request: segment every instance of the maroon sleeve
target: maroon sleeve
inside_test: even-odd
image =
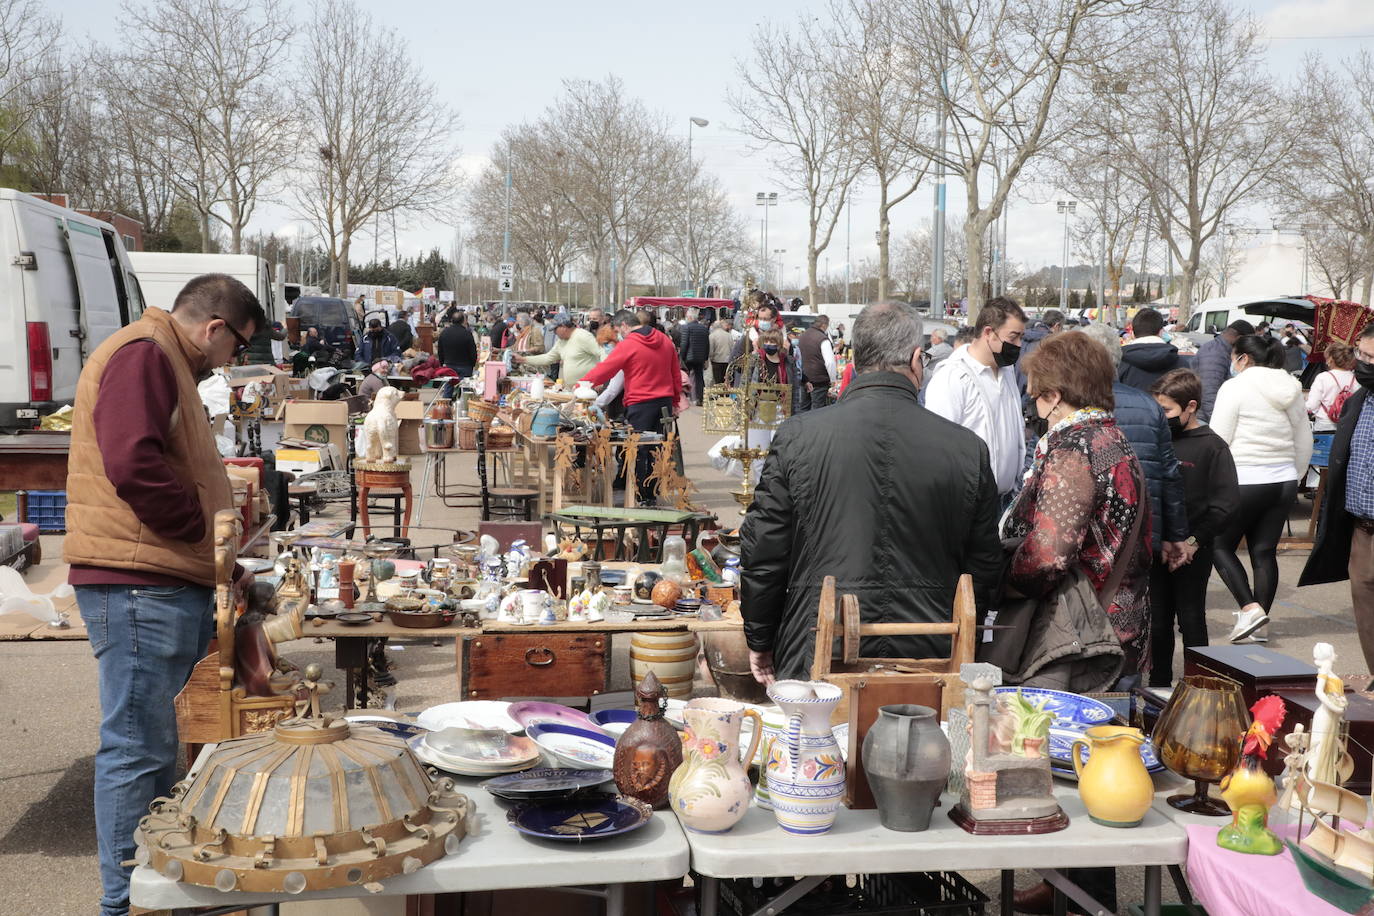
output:
[[[178,405],[177,382],[172,366],[160,348],[152,341],[135,341],[117,350],[110,358],[103,373],[94,414],[94,425],[107,479],[145,525],[164,538],[191,543],[198,542],[205,534],[204,518],[197,495],[178,478],[165,459],[172,416]],[[199,404],[194,411],[179,422],[197,422],[200,418]]]

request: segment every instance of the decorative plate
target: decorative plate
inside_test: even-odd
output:
[[[488,767],[506,769],[535,761],[539,756],[539,747],[528,738],[514,736],[502,730],[451,727],[426,733],[423,741],[438,759],[451,761],[467,768]]]
[[[1072,743],[1083,736],[1083,728],[1050,726],[1049,735],[1049,752],[1051,756],[1051,770],[1055,775],[1074,780],[1078,777],[1070,763]],[[1139,748],[1140,755],[1148,771],[1152,773],[1162,771],[1164,767],[1157,757],[1152,741],[1146,740]],[[1080,749],[1080,761],[1086,765],[1089,755],[1088,746]]]
[[[605,731],[617,737],[622,734],[637,718],[638,714],[635,709],[603,709],[591,713],[589,717],[593,722]]]
[[[422,764],[450,774],[469,777],[487,778],[530,768],[539,762],[539,758],[512,766],[470,766],[453,759],[439,756],[426,745],[422,735],[407,740],[407,745]]]
[[[601,569],[600,578],[603,585],[612,587],[625,584],[626,579],[626,572],[622,570]]]
[[[359,626],[369,624],[373,622],[371,614],[356,612],[349,613],[340,613],[334,618],[340,623],[352,626]]]
[[[410,738],[427,734],[428,730],[412,722],[395,719],[377,715],[365,714],[345,716],[349,723],[374,727],[384,732],[406,740]]]
[[[627,796],[603,796],[550,802],[542,804],[517,806],[507,813],[508,823],[516,830],[526,835],[543,839],[566,841],[594,840],[623,834],[643,826],[652,816],[652,808],[643,802]]]
[[[685,708],[687,701],[676,698],[668,698],[665,710],[665,719],[676,727],[681,730],[686,728],[685,716],[683,712]],[[745,721],[752,723],[752,719],[746,717]]]
[[[481,783],[481,787],[498,798],[515,801],[554,800],[567,798],[610,781],[613,777],[609,770],[595,769],[585,770],[542,767],[491,778]]]
[[[457,727],[500,730],[513,734],[519,733],[523,727],[508,714],[512,703],[501,701],[464,701],[433,706],[420,713],[416,720],[418,725],[431,730],[439,730],[449,727]]]
[[[595,732],[606,734],[586,713],[561,704],[542,701],[523,701],[509,704],[509,717],[528,733],[530,726],[553,722]]]
[[[1076,694],[1044,688],[1006,686],[995,688],[995,693],[1014,693],[1019,689],[1027,700],[1037,704],[1047,699],[1044,709],[1055,714],[1054,726],[1062,727],[1099,725],[1111,721],[1115,716],[1114,710],[1108,705],[1100,701]]]
[[[274,561],[261,558],[243,557],[239,557],[236,562],[248,573],[256,576],[261,575],[274,568]]]
[[[598,728],[594,731],[554,722],[540,724],[532,724],[527,729],[528,736],[543,749],[565,765],[576,768],[594,768],[612,769],[616,740]]]

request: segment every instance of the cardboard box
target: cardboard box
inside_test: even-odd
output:
[[[347,454],[348,414],[348,405],[341,401],[323,401],[293,400],[286,403],[284,414],[285,419],[284,438],[296,438],[315,445],[333,445],[340,454]]]
[[[398,455],[421,455],[422,420],[426,409],[419,400],[403,400],[397,404],[396,413],[400,422],[398,434]]]
[[[283,447],[275,450],[276,464],[277,470],[301,475],[329,469],[329,459],[326,451],[322,449],[306,447],[299,448]]]
[[[400,308],[404,307],[406,294],[403,290],[376,290],[374,293],[374,301],[376,305],[396,308]]]

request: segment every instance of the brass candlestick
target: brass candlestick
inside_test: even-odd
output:
[[[767,458],[769,448],[749,445],[750,428],[761,425],[771,427],[781,415],[784,419],[789,413],[790,388],[785,385],[756,381],[760,357],[752,348],[746,348],[745,352],[727,367],[724,383],[707,387],[704,393],[703,431],[737,435],[740,445],[721,448],[721,455],[729,460],[740,461],[743,473],[742,486],[731,494],[741,506],[740,514],[744,515],[753,501],[755,488],[752,476],[752,465]]]

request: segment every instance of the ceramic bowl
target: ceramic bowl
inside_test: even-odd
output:
[[[553,722],[530,725],[526,730],[527,735],[543,750],[563,765],[576,768],[593,768],[612,769],[616,739],[600,729],[591,730]]]
[[[596,725],[612,735],[619,736],[637,719],[637,711],[633,709],[603,709],[591,713],[589,717]]]
[[[427,708],[417,716],[416,723],[426,729],[437,730],[453,726],[484,729],[497,729],[512,734],[519,733],[523,727],[510,716],[509,711],[512,704],[506,701],[478,700],[442,704]]]

